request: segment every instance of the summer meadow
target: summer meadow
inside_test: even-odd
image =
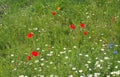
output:
[[[120,77],[120,0],[0,0],[0,77]]]

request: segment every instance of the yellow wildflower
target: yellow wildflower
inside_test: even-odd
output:
[[[62,7],[58,7],[57,10],[60,10],[61,8]]]

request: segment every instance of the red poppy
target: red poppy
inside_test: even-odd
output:
[[[54,11],[53,10],[52,15],[56,15],[56,12]]]
[[[30,60],[31,60],[31,56],[27,56],[27,59]]]
[[[86,31],[84,31],[83,34],[86,35],[89,33]]]
[[[76,27],[73,23],[72,25],[71,23],[70,28],[74,30],[75,28],[76,30]]]
[[[38,51],[34,51],[30,53],[33,54],[31,55],[36,57],[40,55]]]
[[[81,23],[80,26],[81,28],[85,28],[87,26],[83,23]]]
[[[34,35],[31,31],[27,36],[27,38],[32,38]]]

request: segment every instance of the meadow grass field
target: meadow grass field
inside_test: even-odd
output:
[[[120,0],[0,0],[0,77],[120,77]]]

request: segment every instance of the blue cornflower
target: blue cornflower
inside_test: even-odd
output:
[[[113,54],[116,54],[114,55],[118,54],[118,51],[114,51]]]
[[[113,44],[109,44],[109,48],[112,48],[113,46]]]

